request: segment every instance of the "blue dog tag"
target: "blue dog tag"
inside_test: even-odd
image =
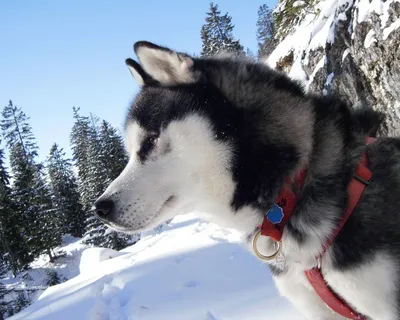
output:
[[[279,206],[275,204],[274,204],[272,208],[267,212],[267,218],[271,223],[276,224],[282,222],[284,216],[283,209]]]

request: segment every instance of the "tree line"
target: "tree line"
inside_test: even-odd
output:
[[[92,114],[88,116],[81,115],[78,108],[73,108],[74,123],[70,136],[71,147],[73,152],[72,160],[67,158],[63,149],[54,142],[45,161],[38,161],[38,147],[29,122],[29,118],[22,110],[10,100],[3,110],[0,127],[3,139],[0,153],[0,275],[4,276],[9,270],[15,276],[20,272],[28,269],[31,262],[42,254],[47,254],[51,262],[57,257],[54,249],[61,244],[63,235],[69,234],[74,237],[83,237],[85,243],[119,250],[136,241],[139,237],[115,232],[105,226],[91,212],[92,203],[122,171],[128,160],[120,133],[108,123]],[[2,293],[7,294],[5,289],[0,283],[0,301]],[[9,168],[5,166],[6,152],[8,156]],[[0,307],[5,307],[3,300]],[[10,308],[6,309],[10,315]]]
[[[0,124],[5,145],[9,154],[9,170],[4,166],[5,150],[0,148],[0,233],[2,258],[14,275],[27,268],[30,262],[43,253],[47,253],[51,262],[55,258],[53,249],[61,244],[62,235],[69,234],[75,237],[84,237],[87,243],[119,250],[127,246],[131,237],[108,230],[103,224],[96,219],[90,210],[94,201],[120,173],[126,165],[128,158],[126,154],[121,136],[107,121],[98,119],[95,115],[85,116],[81,115],[78,108],[73,108],[74,123],[70,137],[73,159],[66,158],[64,150],[55,143],[52,147],[46,160],[42,162],[38,162],[38,147],[27,115],[10,100],[8,105],[4,107]]]
[[[218,5],[211,2],[210,5],[209,10],[206,14],[205,24],[201,27],[201,35],[202,45],[201,56],[211,56],[224,51],[240,55],[245,55],[254,60],[259,60],[264,59],[270,55],[277,45],[277,41],[275,37],[275,18],[276,16],[270,8],[265,4],[259,6],[258,12],[258,18],[256,24],[256,35],[258,48],[256,56],[249,48],[245,52],[240,40],[235,38],[233,31],[234,31],[234,25],[232,22],[232,17],[227,13],[222,15],[220,10],[218,9]]]

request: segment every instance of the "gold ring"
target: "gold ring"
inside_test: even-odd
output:
[[[255,235],[253,239],[253,250],[257,257],[258,257],[263,260],[271,260],[275,259],[278,254],[280,253],[282,245],[281,241],[277,242],[275,241],[276,245],[277,243],[277,248],[276,252],[269,256],[261,254],[257,248],[257,242],[259,238],[261,235],[261,230],[259,230]]]

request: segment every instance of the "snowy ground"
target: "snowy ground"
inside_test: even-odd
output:
[[[181,216],[176,218],[160,232],[143,235],[138,243],[119,252],[89,248],[84,251],[80,260],[80,274],[68,281],[47,289],[36,302],[10,319],[30,319],[84,320],[171,319],[199,320],[246,319],[253,320],[260,319],[289,320],[302,318],[285,299],[279,296],[273,284],[268,268],[259,261],[238,244],[238,235],[231,230],[221,229],[212,224],[200,221],[191,216]]]
[[[80,274],[80,270],[79,270],[81,254],[88,246],[83,244],[80,239],[69,236],[64,236],[63,238],[62,245],[55,250],[56,254],[61,256],[56,259],[53,263],[50,262],[48,255],[43,255],[30,264],[31,269],[25,272],[21,272],[15,279],[9,271],[8,277],[0,280],[8,290],[12,289],[12,294],[7,296],[7,300],[15,299],[18,293],[24,293],[28,296],[30,301],[36,301],[42,292],[47,288],[46,281],[48,278],[47,271],[56,271],[61,281],[72,278]]]

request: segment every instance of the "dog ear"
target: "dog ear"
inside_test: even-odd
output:
[[[196,77],[192,67],[194,63],[191,57],[182,53],[178,53],[167,48],[162,47],[146,41],[139,41],[134,44],[134,50],[139,59],[144,70],[149,76],[163,85],[171,85],[195,82]]]
[[[130,72],[138,84],[140,86],[144,86],[142,85],[148,84],[153,80],[143,69],[139,63],[130,58],[129,58],[125,60],[125,62],[128,67],[130,71]]]

